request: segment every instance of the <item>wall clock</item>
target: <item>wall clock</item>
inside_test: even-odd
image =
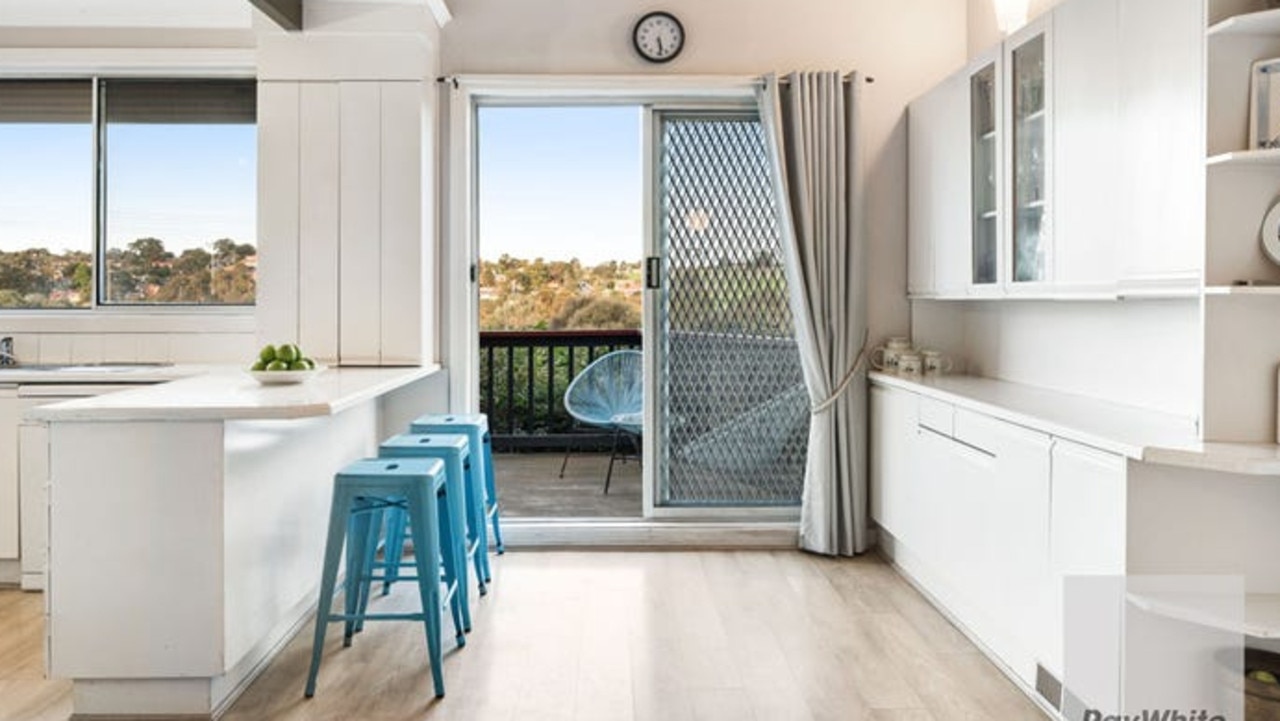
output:
[[[639,19],[633,29],[633,44],[637,52],[646,60],[657,63],[669,62],[679,55],[685,43],[685,31],[679,20],[669,12],[655,11],[646,14]]]

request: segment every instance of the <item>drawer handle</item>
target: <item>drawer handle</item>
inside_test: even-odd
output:
[[[993,459],[997,458],[996,453],[964,441],[924,425],[918,425],[918,430],[926,432],[952,443]]]

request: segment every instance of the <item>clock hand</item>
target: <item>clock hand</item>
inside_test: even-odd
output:
[[[661,54],[664,52],[663,43],[661,37],[657,37],[657,45],[658,53]]]

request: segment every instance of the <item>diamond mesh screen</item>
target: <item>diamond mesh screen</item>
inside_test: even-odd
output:
[[[665,506],[707,506],[790,505],[799,503],[804,471],[809,416],[798,352],[794,340],[767,156],[761,127],[754,114],[665,114],[661,124],[660,221],[665,263],[664,292],[660,295],[659,384],[659,500]]]

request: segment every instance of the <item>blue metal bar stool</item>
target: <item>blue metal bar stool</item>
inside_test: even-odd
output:
[[[496,551],[499,555],[505,552],[499,521],[499,506],[493,466],[490,434],[486,415],[482,413],[474,414],[428,414],[415,419],[410,426],[410,433],[465,433],[470,437],[473,448],[482,448],[483,452],[476,452],[474,462],[485,481],[486,495],[485,515],[491,522]],[[490,577],[486,573],[485,580],[490,581]]]
[[[411,620],[424,622],[435,695],[444,696],[441,611],[446,604],[452,615],[457,646],[465,645],[456,553],[446,550],[458,547],[454,539],[464,523],[455,513],[458,503],[449,497],[444,463],[437,459],[404,458],[400,459],[365,459],[351,463],[336,474],[310,665],[305,691],[307,698],[314,695],[327,626],[330,621],[344,621],[344,646],[350,645],[352,635],[364,620]],[[416,535],[416,577],[422,605],[421,613],[365,613],[369,583],[378,578],[367,564],[384,511],[403,508]],[[347,572],[344,613],[332,613],[333,595],[345,539],[347,550]],[[444,566],[444,584],[439,569]]]
[[[379,456],[383,458],[403,457],[438,458],[445,463],[446,481],[459,500],[460,516],[466,520],[465,542],[460,549],[461,582],[466,589],[467,561],[474,564],[480,595],[486,594],[484,557],[486,522],[483,510],[483,489],[478,478],[474,476],[470,456],[468,436],[460,434],[403,434],[392,437],[380,445]],[[398,580],[398,564],[392,561],[400,558],[405,540],[404,517],[403,513],[391,513],[388,519],[384,560],[387,564],[383,592],[387,593],[391,584]],[[471,628],[469,600],[464,592],[463,597],[463,614],[467,629]]]

